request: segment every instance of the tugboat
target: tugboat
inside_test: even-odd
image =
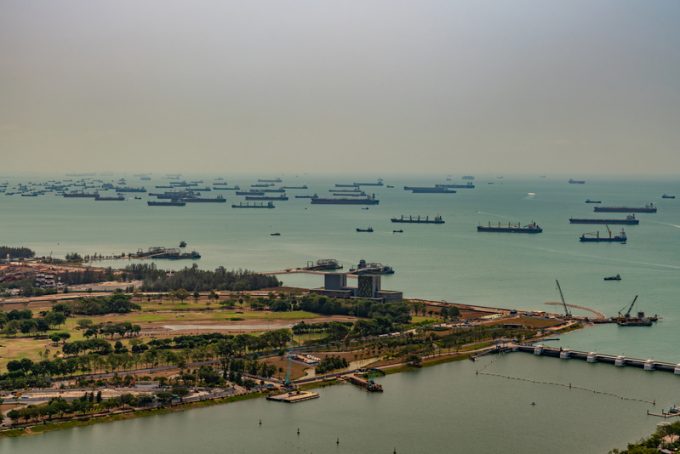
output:
[[[356,228],[356,232],[362,232],[371,233],[374,231],[372,227],[370,226],[366,228]]]
[[[622,229],[620,233],[616,235],[612,235],[611,231],[607,225],[608,237],[600,237],[599,232],[591,233],[585,233],[581,235],[580,240],[582,242],[610,242],[627,243],[627,237],[625,231]]]
[[[618,275],[612,276],[604,277],[604,281],[621,281],[622,278],[621,278],[620,274],[616,274]]]
[[[639,311],[635,317],[631,316],[631,312],[638,298],[637,294],[628,308],[625,314],[621,314],[620,310],[617,317],[613,318],[617,325],[625,327],[632,326],[652,326],[652,324],[658,320],[658,316],[646,317],[644,312]]]

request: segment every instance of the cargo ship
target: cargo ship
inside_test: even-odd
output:
[[[608,236],[600,236],[599,231],[592,233],[585,233],[581,235],[580,240],[582,242],[606,242],[610,243],[614,242],[619,243],[627,243],[627,236],[623,228],[620,233],[614,236],[611,231],[607,228],[608,232]]]
[[[587,218],[570,218],[569,221],[572,224],[606,224],[629,225],[639,225],[639,220],[632,214],[620,219],[609,219]]]
[[[99,194],[96,192],[92,193],[80,192],[74,192],[66,193],[66,192],[62,194],[64,198],[96,198]]]
[[[521,226],[519,223],[515,224],[508,223],[507,225],[503,225],[499,222],[497,225],[493,225],[489,222],[487,226],[480,225],[476,228],[478,232],[490,232],[513,233],[528,233],[530,234],[541,233],[543,230],[539,225],[532,221],[532,222],[525,226]]]
[[[439,187],[447,188],[460,189],[474,189],[475,185],[471,182],[468,182],[464,184],[447,183],[445,184],[437,184],[434,186]]]
[[[124,201],[125,197],[121,195],[113,196],[103,196],[97,195],[95,198],[96,201]]]
[[[225,203],[226,199],[222,196],[221,195],[214,198],[191,197],[186,198],[182,198],[181,200],[188,203]]]
[[[373,228],[369,226],[370,227],[364,228],[356,228],[356,232],[372,233],[374,232]]]
[[[428,224],[444,224],[445,222],[442,217],[438,215],[431,219],[427,216],[423,217],[419,216],[407,216],[402,215],[398,218],[391,218],[391,223],[405,223]]]
[[[266,204],[262,203],[254,203],[254,204],[239,202],[239,204],[232,204],[232,208],[256,208],[271,209],[275,208],[275,206],[271,201]]]
[[[457,191],[444,187],[435,186],[433,187],[424,187],[404,186],[404,190],[410,191],[413,193],[425,193],[448,194],[453,194]]]
[[[620,206],[618,207],[614,206],[610,206],[594,207],[594,212],[608,212],[631,213],[657,213],[657,207],[652,203],[646,205],[643,207],[626,207]]]
[[[213,190],[220,191],[239,191],[240,189],[240,187],[238,185],[231,187],[224,185],[225,186],[219,185],[221,186],[213,186]]]
[[[290,199],[284,194],[281,195],[277,196],[256,195],[252,195],[246,196],[246,200],[253,201],[286,201]]]
[[[301,190],[308,189],[308,187],[307,185],[304,185],[300,186],[282,186],[282,189],[287,190]]]
[[[147,201],[147,205],[150,206],[184,206],[187,204],[183,201],[179,200],[171,200],[167,201]]]
[[[568,182],[570,184],[584,184],[587,182],[584,180],[569,179]]]
[[[384,185],[383,181],[384,180],[380,179],[375,182],[354,182],[353,185],[358,187],[359,186],[376,186],[380,187]]]
[[[318,196],[317,194],[309,195],[310,194],[307,194],[303,195],[296,195],[293,197],[300,199],[310,199],[317,198]]]
[[[147,191],[145,187],[117,187],[116,186],[115,191],[119,193],[146,193]]]
[[[371,195],[373,196],[362,198],[343,198],[339,197],[335,198],[331,198],[311,197],[311,204],[325,204],[348,205],[379,205],[379,200],[375,198],[375,195]]]
[[[264,192],[261,190],[251,190],[247,191],[237,191],[235,194],[239,196],[245,196],[260,195],[260,196],[264,195]]]
[[[470,175],[469,175],[462,176],[462,179],[465,180],[474,180],[475,178],[475,177]]]
[[[351,184],[347,184],[337,183],[336,182],[335,187],[346,187],[350,188],[352,187],[356,187],[357,185],[353,183]]]
[[[258,179],[258,182],[263,183],[281,183],[283,179],[279,178],[274,178],[276,179]]]

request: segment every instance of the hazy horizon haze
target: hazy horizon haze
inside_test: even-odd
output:
[[[678,174],[680,166],[680,2],[666,0],[643,2],[606,0],[420,1],[371,0],[364,2],[293,0],[240,2],[159,0],[96,2],[82,0],[38,1],[5,0],[0,5],[0,154],[3,159],[0,173],[106,171],[301,173],[305,172],[426,173]]]

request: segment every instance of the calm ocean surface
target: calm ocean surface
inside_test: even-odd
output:
[[[457,194],[410,194],[401,186],[443,183],[445,178],[384,177],[395,189],[365,187],[382,201],[366,211],[357,206],[310,205],[308,199],[293,199],[292,194],[309,193],[327,194],[332,184],[357,180],[349,175],[329,178],[284,176],[286,185],[308,184],[311,189],[289,191],[290,201],[276,203],[275,210],[238,210],[230,205],[243,199],[225,191],[206,193],[210,197],[220,193],[227,197],[227,204],[189,204],[185,207],[147,207],[146,199],[108,202],[45,196],[38,198],[0,195],[0,243],[33,247],[39,254],[94,253],[122,253],[152,246],[176,246],[182,239],[203,255],[197,263],[203,268],[226,267],[269,271],[305,265],[308,260],[336,258],[348,268],[362,258],[394,266],[397,274],[383,278],[383,288],[402,290],[408,296],[493,306],[558,311],[544,302],[559,300],[553,280],[560,279],[568,303],[591,307],[612,316],[639,294],[639,309],[664,317],[654,328],[621,328],[609,325],[568,334],[553,343],[573,348],[680,362],[680,199],[661,200],[661,193],[680,194],[680,179],[589,178],[586,185],[568,185],[565,177],[478,177],[476,189],[459,189]],[[277,406],[260,400],[57,433],[33,439],[0,441],[0,452],[27,453],[55,447],[73,452],[119,452],[124,449],[179,453],[198,445],[202,452],[391,452],[396,447],[399,452],[602,452],[648,433],[658,421],[645,415],[648,405],[582,392],[474,374],[475,364],[464,362],[384,378],[386,393],[375,397],[346,386],[324,389],[320,400],[297,406]],[[680,378],[666,374],[517,355],[497,360],[491,371],[528,378],[552,379],[654,400],[663,405],[680,402]],[[602,225],[570,225],[567,218],[596,216],[586,198],[602,199],[604,204],[641,205],[652,201],[659,206],[658,214],[640,214],[640,226],[626,226],[628,244],[580,244],[580,233],[606,230]],[[475,225],[491,221],[527,223],[534,220],[545,230],[539,235],[477,234]],[[389,217],[401,215],[443,215],[445,225],[390,224]],[[321,286],[319,276],[282,276],[286,285]],[[231,184],[250,185],[257,177],[224,177]],[[143,182],[128,176],[128,185],[151,187],[164,181]],[[39,177],[6,177],[0,181],[38,181]],[[603,282],[603,276],[621,273],[622,282]],[[202,179],[209,185],[214,177],[187,174],[186,179]],[[373,234],[355,232],[355,227],[374,227]],[[184,266],[187,262],[161,262],[161,267]],[[272,418],[261,430],[253,421]],[[303,433],[299,439],[294,432],[299,425]],[[394,228],[404,229],[404,234],[392,234]]]

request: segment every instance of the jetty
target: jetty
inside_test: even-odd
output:
[[[310,391],[298,391],[285,392],[284,394],[274,395],[267,396],[267,400],[279,402],[290,403],[297,403],[310,400],[315,399],[320,397],[319,393],[314,392]]]

